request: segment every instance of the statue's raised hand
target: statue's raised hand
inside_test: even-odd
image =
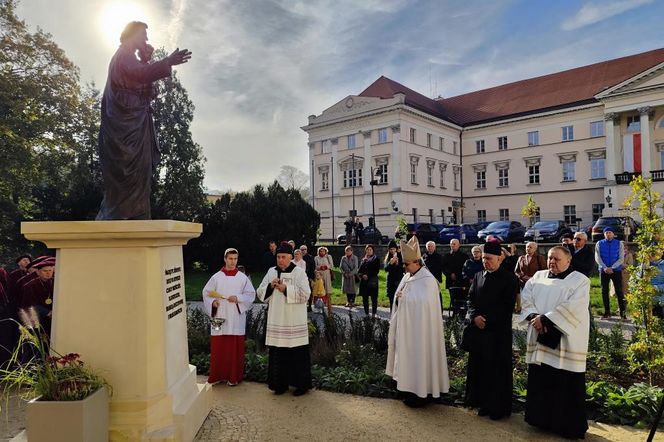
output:
[[[192,52],[186,49],[181,50],[178,48],[168,56],[171,65],[178,65],[186,63],[191,58]]]

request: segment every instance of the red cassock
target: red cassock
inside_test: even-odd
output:
[[[9,296],[11,301],[18,302],[18,295],[16,285],[19,279],[26,275],[27,275],[27,271],[19,268],[9,273],[7,279],[7,287]]]
[[[53,295],[54,281],[51,279],[44,281],[39,278],[35,278],[23,286],[21,293],[21,298],[19,302],[19,307],[26,309],[31,307],[35,309],[38,314],[42,326],[48,335],[50,334],[51,318],[47,315],[52,311],[53,301]]]
[[[2,285],[5,292],[8,290],[8,274],[6,270],[4,268],[0,267],[0,285]]]

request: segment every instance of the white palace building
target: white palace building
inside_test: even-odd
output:
[[[332,238],[334,234],[344,233],[343,223],[354,207],[365,225],[374,212],[377,227],[384,233],[392,237],[399,215],[408,221],[438,223],[507,220],[523,221],[520,212],[530,194],[540,208],[540,219],[559,219],[586,226],[603,214],[615,214],[629,191],[628,183],[636,173],[652,178],[658,191],[664,191],[664,48],[447,98],[431,99],[385,77],[381,77],[358,95],[350,95],[318,115],[311,115],[303,130],[308,133],[312,204],[321,216],[321,238]]]

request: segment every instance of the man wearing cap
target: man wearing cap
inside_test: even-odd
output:
[[[233,386],[241,382],[243,378],[244,368],[244,356],[246,317],[245,312],[250,309],[255,298],[255,291],[251,282],[247,276],[238,270],[237,265],[239,254],[235,248],[228,248],[223,255],[225,264],[220,271],[214,274],[203,289],[203,300],[206,312],[213,318],[221,318],[225,319],[220,329],[216,331],[211,325],[210,365],[208,383],[213,384],[224,381]]]
[[[397,302],[394,307],[390,321],[388,337],[388,351],[386,373],[394,379],[406,405],[416,407],[424,405],[428,399],[439,398],[441,393],[449,392],[449,379],[445,347],[439,284],[424,264],[417,239],[414,235],[408,242],[401,240],[401,251],[405,273],[396,291]]]
[[[622,271],[624,260],[624,247],[623,242],[616,239],[613,229],[607,226],[604,230],[604,239],[597,242],[595,248],[595,260],[598,266],[600,277],[604,310],[603,318],[611,317],[609,293],[609,281],[613,281],[614,288],[618,302],[621,318],[626,319],[626,308],[622,285]]]
[[[494,420],[510,416],[512,407],[512,317],[518,285],[518,281],[514,273],[501,267],[503,256],[500,244],[488,242],[484,246],[482,257],[484,270],[474,275],[469,292],[467,319],[469,331],[473,336],[469,351],[465,400],[467,405],[478,408],[479,416],[488,416]]]
[[[283,242],[276,250],[277,265],[269,269],[258,289],[257,294],[260,300],[269,304],[266,335],[266,344],[269,348],[268,371],[268,388],[278,395],[283,394],[291,385],[295,387],[293,394],[299,396],[306,393],[311,387],[311,369],[308,334],[308,322],[306,304],[311,292],[308,278],[304,270],[292,263],[293,251],[289,244]]]
[[[50,337],[51,322],[53,303],[53,297],[55,262],[55,258],[48,258],[32,266],[36,270],[37,278],[35,278],[23,286],[21,296],[19,303],[20,308],[26,310],[30,308],[34,308],[38,315],[41,324],[46,334]]]

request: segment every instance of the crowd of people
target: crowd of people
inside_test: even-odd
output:
[[[353,309],[359,294],[366,317],[377,319],[379,272],[384,269],[387,276],[386,292],[391,312],[389,328],[386,373],[391,376],[406,405],[419,408],[450,390],[444,335],[444,308],[441,293],[443,278],[450,293],[450,310],[464,320],[461,347],[468,352],[465,404],[478,409],[478,415],[500,420],[512,412],[512,325],[514,313],[527,327],[527,348],[528,378],[525,420],[532,425],[572,438],[583,438],[587,428],[585,409],[585,374],[590,318],[589,307],[590,273],[596,265],[601,277],[605,316],[609,316],[609,285],[612,281],[623,319],[626,312],[622,272],[629,259],[627,249],[608,227],[593,251],[587,244],[586,234],[580,231],[549,250],[546,256],[539,254],[536,242],[526,243],[525,254],[518,257],[516,248],[489,237],[484,245],[472,247],[470,257],[462,251],[458,240],[451,240],[449,252],[440,255],[434,242],[427,243],[423,254],[416,237],[398,244],[392,240],[383,259],[378,258],[374,245],[365,245],[363,257],[356,256],[352,247],[346,246],[338,266],[347,308]],[[262,262],[265,275],[257,289],[239,264],[239,251],[230,247],[224,254],[224,266],[209,279],[202,292],[204,309],[211,316],[210,367],[208,382],[238,385],[244,377],[244,338],[246,331],[246,313],[257,298],[267,304],[268,389],[282,395],[292,386],[295,397],[304,394],[312,387],[307,315],[314,305],[331,312],[335,263],[327,247],[319,247],[313,257],[305,244],[297,248],[292,240],[279,243],[271,242]],[[55,257],[22,255],[15,260],[16,269],[0,269],[0,311],[3,319],[38,321],[48,341],[54,298]],[[0,363],[6,362],[16,347],[18,332],[15,321],[0,321]],[[658,257],[651,263],[660,270],[652,282],[660,295],[664,288],[664,262]]]
[[[51,328],[51,320],[54,300],[53,295],[55,272],[55,258],[50,256],[42,256],[35,258],[28,254],[22,254],[15,259],[15,267],[8,270],[0,266],[0,366],[4,366],[9,361],[16,350],[19,340],[19,332],[18,323],[41,331],[40,335],[48,346]],[[30,356],[26,354],[19,354],[22,360]]]

